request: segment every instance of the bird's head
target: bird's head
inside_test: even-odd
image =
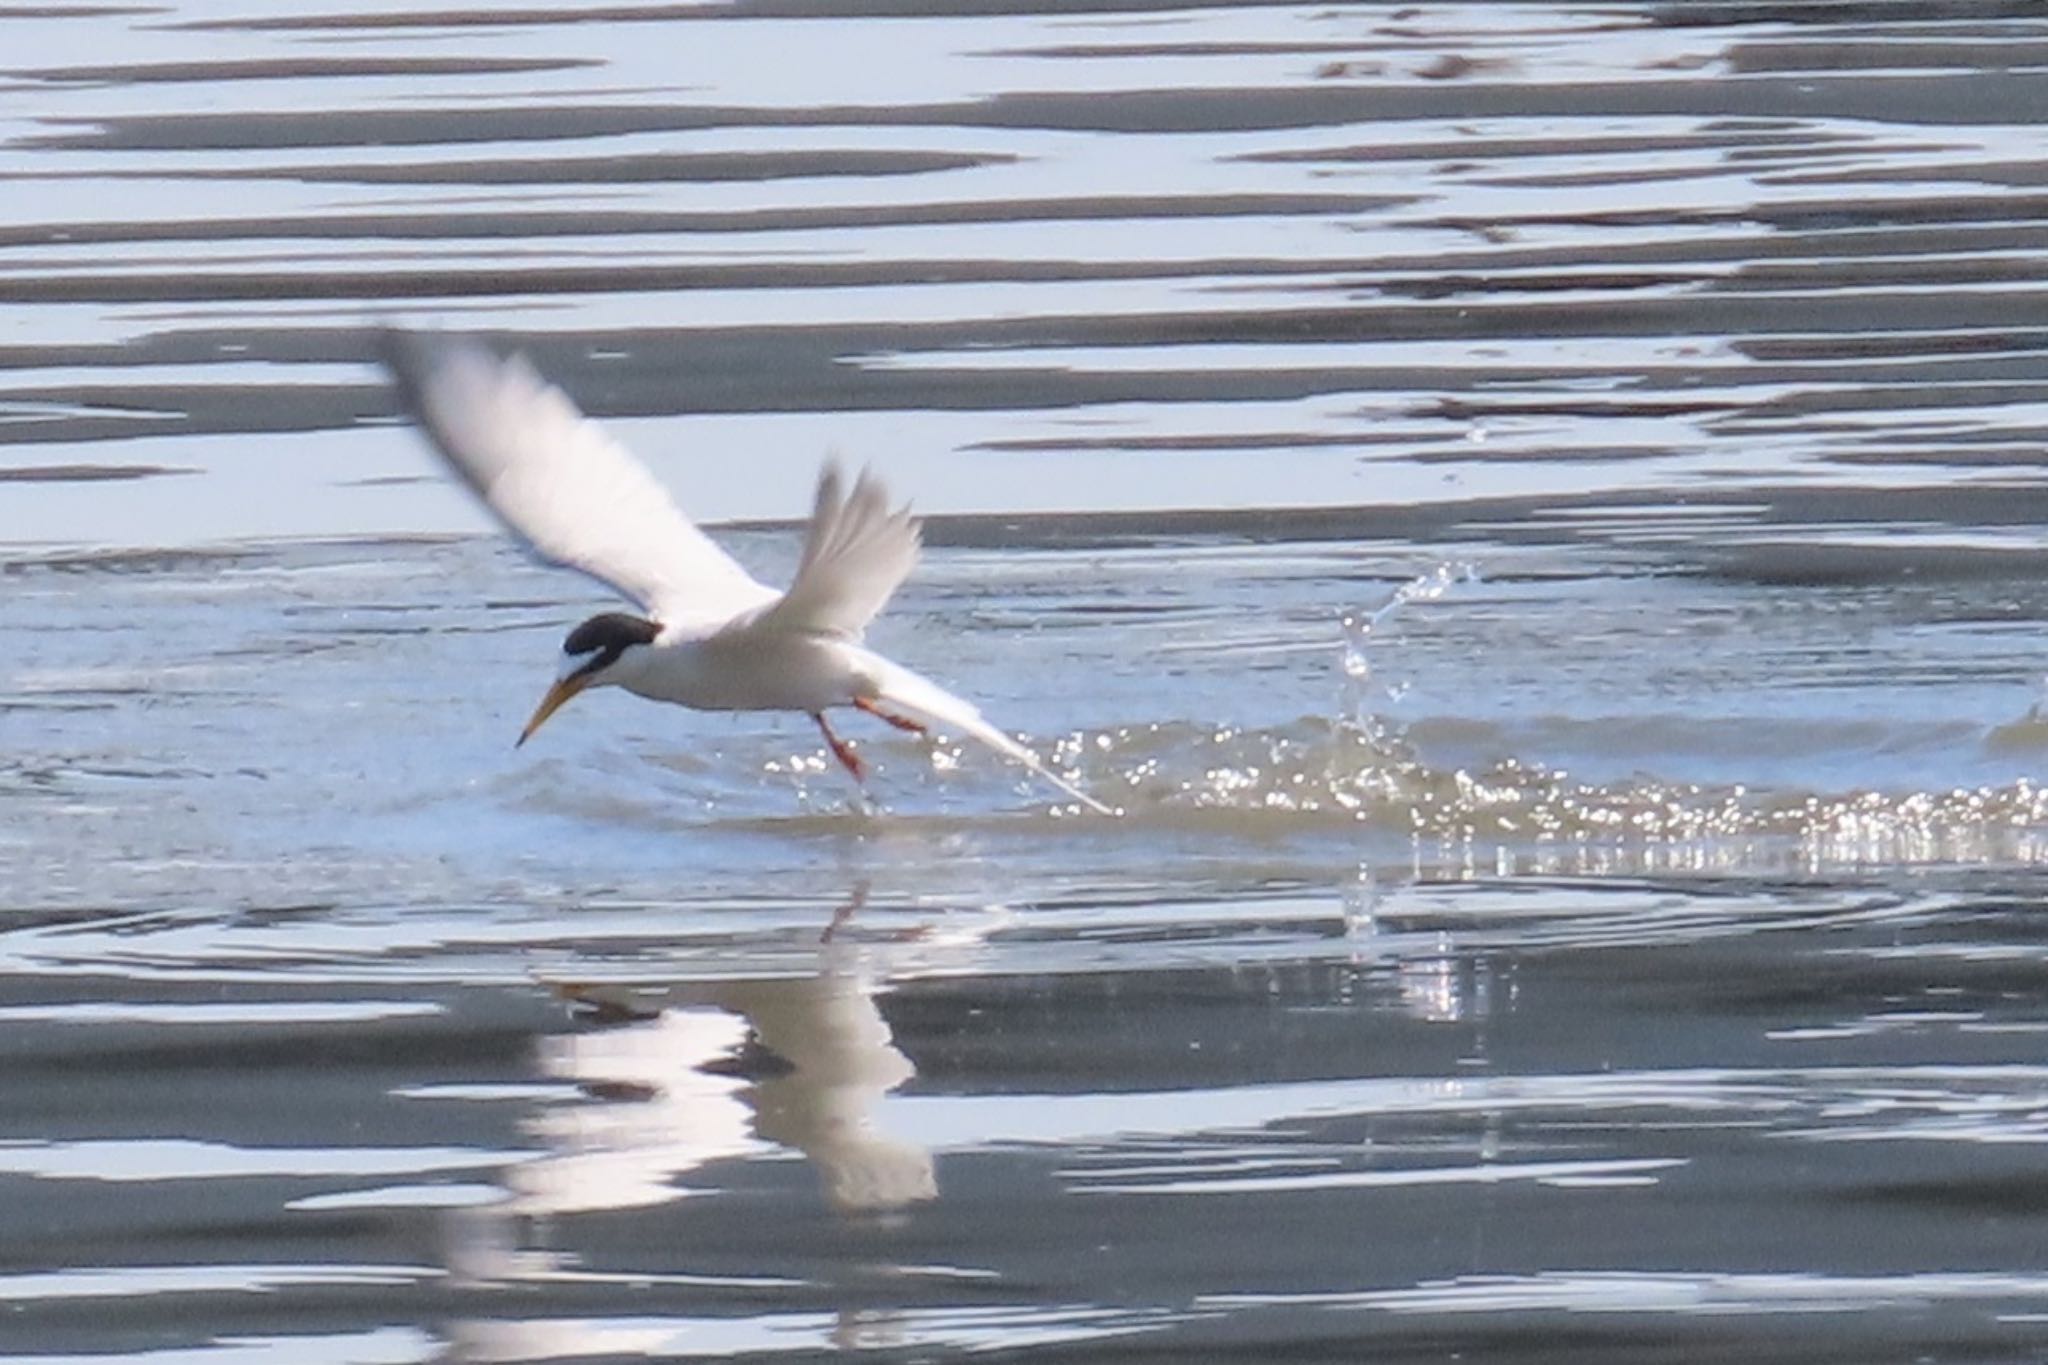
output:
[[[584,689],[617,682],[622,661],[630,662],[656,639],[660,629],[657,623],[623,613],[605,613],[590,618],[573,629],[565,639],[558,675],[524,728],[516,744],[523,745],[551,715]]]

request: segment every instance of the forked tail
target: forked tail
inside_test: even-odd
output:
[[[989,723],[976,707],[917,674],[873,655],[866,655],[879,689],[875,700],[933,726],[964,733],[1013,760],[1089,808],[1104,815],[1118,816],[1123,812],[1104,804],[1047,767],[1036,755]]]

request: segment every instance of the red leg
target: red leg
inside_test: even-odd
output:
[[[842,926],[849,922],[856,913],[865,906],[869,893],[869,884],[864,880],[856,884],[848,901],[838,908],[821,934],[821,942],[830,942]]]
[[[854,707],[891,725],[900,730],[923,736],[929,733],[927,727],[919,722],[884,710],[866,698],[856,696],[851,703]]]
[[[811,712],[812,717],[820,729],[834,755],[859,784],[865,785],[865,766],[851,745],[837,736],[830,726],[822,712]]]

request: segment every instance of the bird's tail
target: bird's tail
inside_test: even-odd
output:
[[[1030,749],[1024,747],[987,721],[973,704],[952,694],[916,673],[862,650],[877,687],[874,700],[884,706],[901,711],[929,725],[964,733],[1024,767],[1098,813],[1115,816],[1123,813],[1094,798],[1046,766]]]

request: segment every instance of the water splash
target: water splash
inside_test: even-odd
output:
[[[1472,875],[1815,871],[1940,863],[2048,863],[2048,789],[2030,780],[1943,790],[1815,792],[1669,780],[1642,774],[1612,781],[1581,780],[1562,768],[1510,758],[1481,767],[1442,767],[1426,762],[1392,726],[1370,731],[1346,721],[1309,716],[1277,728],[1150,724],[1070,736],[1060,747],[1060,759],[1095,789],[1112,794],[1140,824],[1213,828],[1252,836],[1343,830],[1402,837],[1418,860],[1467,869]]]
[[[1338,715],[1376,748],[1386,747],[1397,737],[1391,723],[1378,710],[1378,702],[1398,703],[1406,693],[1406,685],[1379,682],[1370,654],[1377,634],[1401,609],[1413,603],[1438,601],[1455,586],[1480,581],[1476,566],[1466,561],[1445,562],[1398,587],[1382,605],[1370,611],[1346,613],[1341,619],[1343,646],[1341,657],[1342,683]]]

